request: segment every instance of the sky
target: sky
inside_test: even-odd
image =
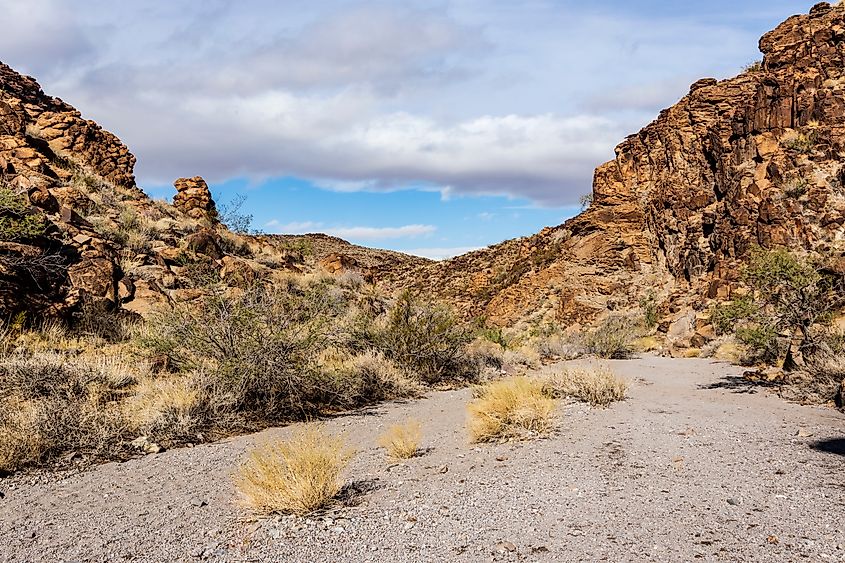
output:
[[[121,138],[138,158],[136,173],[139,185],[152,197],[173,197],[173,179],[201,175],[207,180],[220,206],[245,195],[242,212],[253,215],[253,227],[268,233],[326,232],[363,245],[399,250],[439,259],[559,224],[579,211],[579,198],[590,191],[593,168],[614,157],[613,148],[686,93],[690,84],[702,77],[728,78],[759,57],[758,38],[792,14],[808,11],[814,0],[612,0],[589,2],[569,0],[358,0],[133,0],[0,0],[4,28],[0,38],[0,61],[37,78],[47,93],[60,97]]]

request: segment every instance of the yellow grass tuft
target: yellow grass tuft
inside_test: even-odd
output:
[[[594,406],[606,406],[615,401],[620,401],[624,399],[627,391],[627,383],[607,368],[602,367],[593,369],[566,369],[551,375],[546,378],[544,386],[545,392],[551,396],[561,398],[567,397],[590,403]]]
[[[546,395],[541,382],[523,376],[496,381],[483,386],[477,391],[477,398],[468,405],[469,420],[468,427],[473,442],[481,442],[510,437],[521,437],[545,433],[553,427],[556,400]]]
[[[154,433],[165,430],[176,435],[186,435],[196,423],[194,419],[198,414],[200,397],[196,386],[185,377],[174,377],[169,379],[148,377],[141,380],[135,388],[134,394],[124,402],[124,413],[129,425],[141,434]]]
[[[355,453],[347,447],[343,438],[327,434],[321,425],[308,425],[295,433],[289,440],[268,444],[253,450],[234,476],[235,484],[244,505],[254,511],[262,514],[279,513],[307,514],[327,506],[343,487],[341,475]]]
[[[39,413],[34,403],[15,399],[0,402],[0,409],[4,410],[0,418],[0,472],[12,472],[24,466],[38,461],[48,447],[44,440],[40,431]]]
[[[397,424],[390,427],[379,439],[379,445],[386,449],[389,456],[398,459],[408,459],[413,457],[418,453],[422,435],[421,430],[421,424],[415,420],[410,420],[403,424]]]

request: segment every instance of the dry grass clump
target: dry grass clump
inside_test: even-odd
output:
[[[125,393],[132,380],[109,371],[114,366],[52,353],[39,352],[32,354],[12,355],[0,358],[0,471],[11,472],[26,466],[46,462],[70,451],[97,457],[114,457],[120,449],[120,438],[125,431],[125,423],[118,409],[114,408],[115,401]]]
[[[614,359],[628,359],[634,351],[634,344],[640,329],[639,320],[629,315],[611,315],[584,337],[584,343],[588,352],[601,358]]]
[[[408,459],[414,457],[419,451],[419,446],[422,438],[421,425],[417,420],[410,420],[403,424],[397,424],[390,427],[379,439],[379,445],[386,449],[389,456],[396,459]]]
[[[551,396],[558,398],[572,398],[589,403],[594,406],[607,406],[616,401],[624,400],[627,389],[627,383],[607,368],[602,367],[594,369],[565,369],[555,373],[545,379],[543,386],[546,393]]]
[[[174,376],[170,378],[159,378],[149,377],[140,381],[129,398],[123,404],[125,418],[135,434],[148,436],[155,441],[193,440],[197,431],[205,420],[207,414],[202,403],[200,390],[194,379],[180,376]]]
[[[478,389],[477,398],[468,405],[469,420],[468,427],[473,442],[484,442],[498,439],[541,434],[550,430],[553,425],[556,400],[545,393],[541,381],[520,376],[488,383]]]
[[[289,440],[265,445],[252,451],[234,476],[235,484],[243,504],[255,512],[262,514],[280,513],[307,514],[327,506],[343,487],[341,475],[355,453],[346,446],[344,438],[330,435],[320,425],[309,425],[297,431]]]

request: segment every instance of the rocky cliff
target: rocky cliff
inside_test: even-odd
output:
[[[816,251],[840,251],[845,243],[845,167],[845,9],[820,2],[808,14],[791,17],[759,41],[763,62],[728,80],[702,79],[692,85],[688,94],[635,135],[628,137],[616,149],[616,158],[595,169],[592,204],[585,212],[557,227],[444,262],[423,266],[410,281],[455,301],[468,316],[483,315],[500,326],[538,319],[564,324],[587,323],[614,310],[636,307],[641,299],[653,294],[669,321],[705,308],[710,299],[728,297],[738,284],[740,265],[753,247],[783,246]]]
[[[235,287],[288,270],[341,272],[353,269],[393,290],[409,286],[452,303],[467,317],[483,316],[498,325],[552,321],[565,326],[591,323],[614,311],[634,309],[643,298],[655,299],[666,322],[690,322],[714,300],[728,298],[738,286],[741,264],[753,247],[787,246],[813,251],[842,252],[845,236],[845,8],[821,2],[807,14],[790,18],[760,40],[763,62],[728,80],[702,79],[693,84],[686,96],[616,148],[616,158],[596,169],[591,207],[565,224],[440,263],[354,247],[331,237],[271,237],[234,234],[221,225],[217,210],[202,178],[177,179],[175,206],[147,198],[134,184],[132,155],[121,142],[62,101],[45,95],[34,81],[0,64],[0,167],[4,189],[24,196],[45,222],[43,231],[0,241],[0,315],[28,308],[63,314],[90,300],[144,314],[152,308],[203,296],[210,284]],[[0,202],[0,227],[12,210]]]
[[[173,204],[149,199],[136,185],[133,170],[135,159],[124,144],[64,102],[44,94],[37,83],[0,63],[0,319],[24,312],[31,318],[41,315],[69,317],[88,305],[109,311],[118,309],[142,315],[173,303],[196,300],[211,291],[230,291],[260,279],[272,280],[287,272],[304,272],[326,269],[335,274],[353,270],[374,281],[384,270],[401,271],[426,261],[392,252],[360,248],[330,237],[281,237],[233,233],[222,224],[207,184],[201,177],[177,179],[174,184],[177,191]]]

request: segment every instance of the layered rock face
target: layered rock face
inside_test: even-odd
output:
[[[467,316],[483,315],[497,324],[513,324],[523,319],[553,321],[565,324],[589,322],[612,311],[635,307],[640,299],[653,293],[671,320],[693,309],[703,309],[711,298],[727,298],[739,282],[740,265],[753,247],[785,246],[813,251],[840,250],[845,239],[845,169],[841,166],[845,152],[845,8],[821,2],[806,15],[794,16],[760,39],[763,63],[730,80],[702,79],[691,86],[689,94],[638,133],[617,146],[615,159],[596,168],[591,207],[562,226],[421,269],[412,276],[419,288],[434,288],[440,295],[457,302]]]

